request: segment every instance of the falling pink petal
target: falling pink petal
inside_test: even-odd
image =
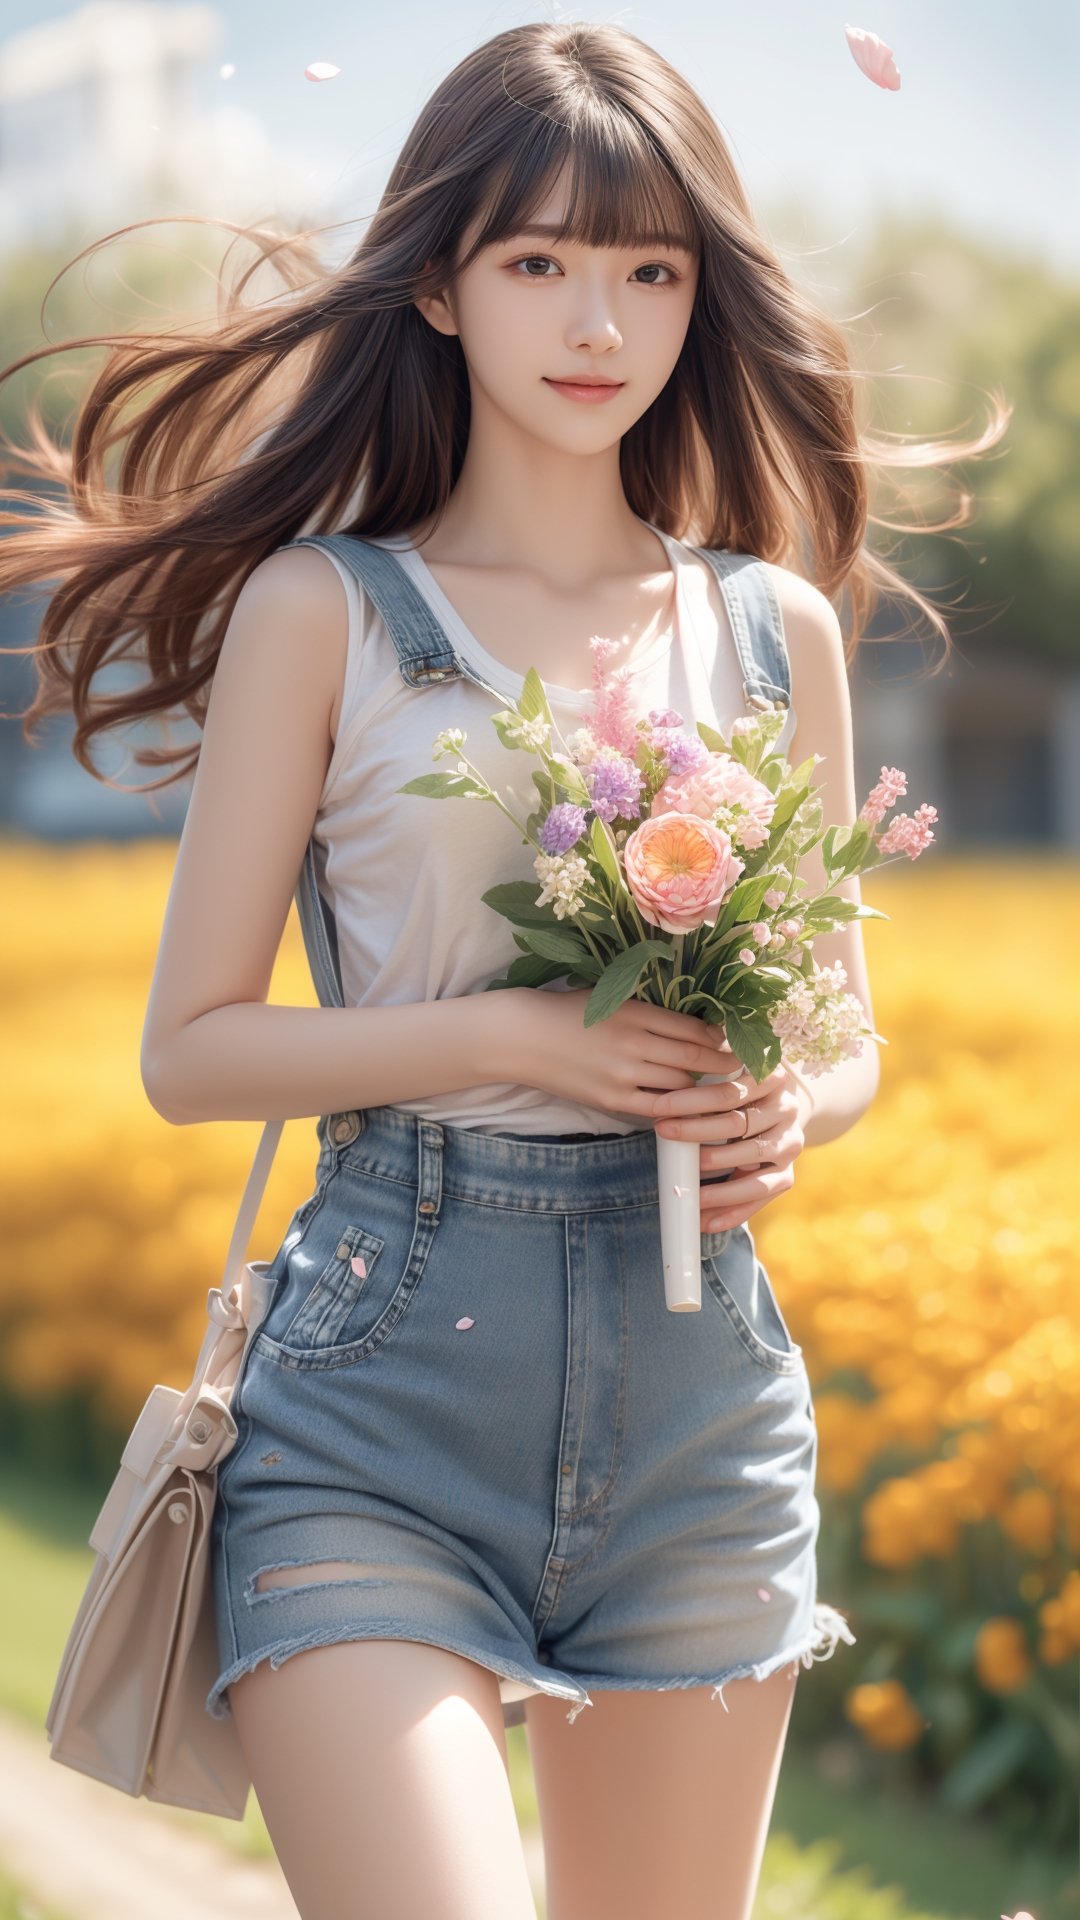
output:
[[[465,1316],[458,1320],[455,1324],[457,1330],[466,1330],[472,1327],[475,1323],[472,1318]]]
[[[219,69],[219,77],[226,80],[231,78],[235,75],[236,68],[234,63],[225,63]]]
[[[845,25],[845,33],[852,56],[862,72],[875,84],[887,90],[900,90],[901,77],[895,62],[893,51],[879,36],[869,30]]]
[[[361,1278],[366,1277],[367,1273],[366,1263],[363,1257],[359,1256],[354,1256],[351,1261],[352,1271]]]
[[[309,64],[305,69],[305,78],[314,81],[325,81],[337,76],[341,70],[338,66],[325,62],[318,61]]]
[[[762,1601],[767,1602],[771,1600],[771,1594],[769,1590],[760,1586],[757,1590],[757,1597]]]

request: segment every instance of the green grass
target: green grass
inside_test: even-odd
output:
[[[23,1884],[11,1878],[0,1865],[0,1920],[68,1920],[67,1915],[61,1915],[55,1908],[43,1906],[37,1902]]]
[[[923,1798],[897,1790],[876,1799],[861,1788],[857,1738],[817,1749],[798,1744],[799,1694],[783,1761],[754,1920],[994,1920],[1026,1908],[1038,1920],[1080,1920],[1080,1877],[1074,1864],[1036,1851],[1025,1857],[1003,1842],[989,1823],[957,1821]],[[0,1707],[40,1728],[49,1703],[60,1656],[94,1558],[86,1543],[101,1497],[30,1479],[22,1473],[0,1467],[0,1559],[4,1564],[8,1627],[0,1639]],[[270,1852],[269,1838],[253,1793],[243,1823],[155,1808],[245,1854],[260,1856]],[[526,1831],[538,1821],[525,1729],[508,1730],[511,1782],[519,1821]],[[0,1920],[25,1920],[12,1893],[0,1908]]]

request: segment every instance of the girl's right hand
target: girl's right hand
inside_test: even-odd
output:
[[[616,1115],[637,1115],[647,1122],[653,1118],[658,1093],[695,1084],[695,1074],[734,1074],[743,1066],[727,1043],[723,1026],[631,997],[610,1016],[586,1028],[583,1015],[593,988],[571,990],[522,988],[502,991],[499,997],[519,1003],[513,1014],[513,1052],[519,1081],[571,1102],[597,1107]]]

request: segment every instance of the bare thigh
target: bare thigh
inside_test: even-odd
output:
[[[306,1649],[272,1669],[268,1659],[228,1688],[230,1706],[263,1816],[301,1920],[512,1920],[537,1920],[507,1773],[507,1753],[497,1677],[473,1661],[443,1649],[411,1641],[371,1639]]]
[[[589,1689],[593,1703],[569,1725],[561,1701],[534,1695],[526,1702],[526,1724],[543,1830],[548,1920],[655,1920],[662,1914],[685,1920],[750,1920],[798,1674],[795,1662],[759,1682],[750,1677],[724,1684],[723,1704],[709,1686],[657,1691]]]

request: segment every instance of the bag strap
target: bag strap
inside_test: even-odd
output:
[[[360,581],[380,613],[397,653],[401,677],[410,688],[461,676],[462,669],[450,640],[426,600],[392,552],[350,534],[303,536],[287,545],[318,547],[338,555]],[[313,981],[321,1006],[345,1007],[335,917],[320,887],[320,852],[313,834],[309,839],[294,897]],[[279,1120],[266,1123],[248,1176],[226,1258],[222,1290],[225,1295],[241,1280],[246,1251],[285,1123]]]

